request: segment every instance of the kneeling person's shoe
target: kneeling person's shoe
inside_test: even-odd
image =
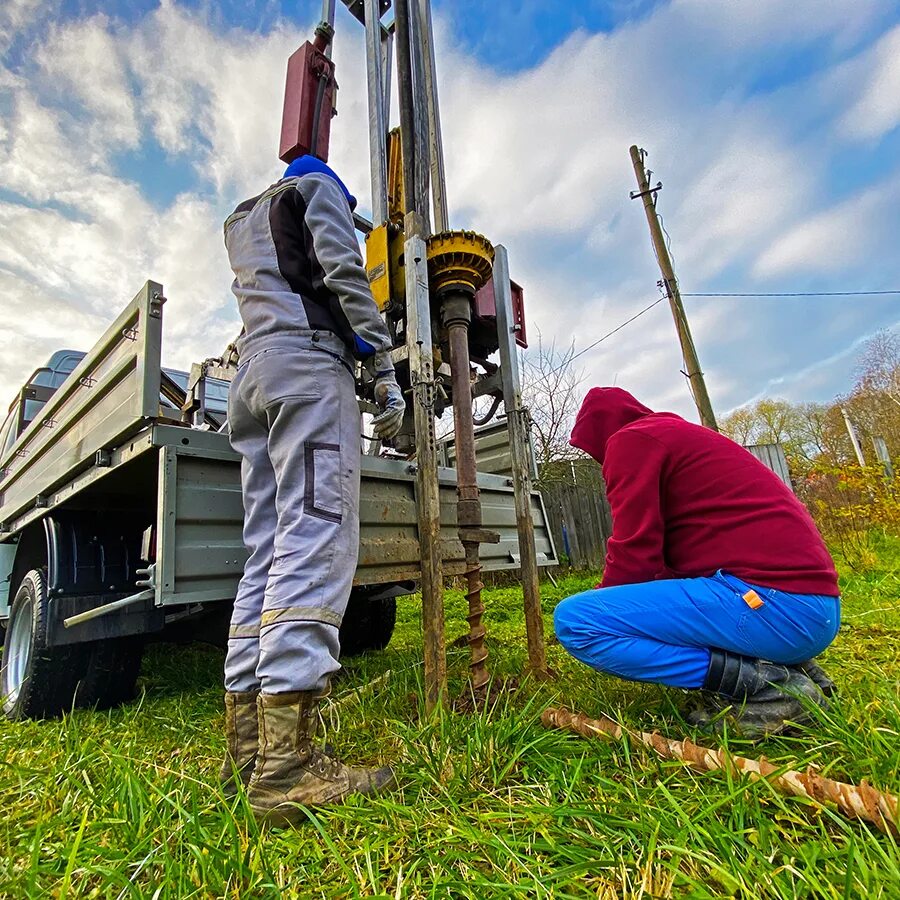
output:
[[[294,692],[281,694],[259,694],[259,715],[260,729],[258,758],[248,791],[248,800],[255,817],[262,823],[277,826],[294,824],[305,818],[301,806],[316,806],[339,803],[351,794],[369,794],[387,789],[394,784],[393,771],[388,767],[373,769],[348,767],[325,753],[314,744],[317,720],[317,707],[322,695],[316,692]]]
[[[812,719],[809,710],[810,705],[827,708],[828,704],[823,692],[813,679],[797,667],[788,667],[713,649],[704,689],[714,695],[703,708],[688,715],[688,721],[703,731],[719,733],[727,721],[739,736],[754,740],[785,733],[794,727],[808,724]]]
[[[811,723],[812,719],[807,706],[794,697],[785,696],[781,699],[762,702],[746,701],[742,704],[719,697],[712,697],[700,708],[689,713],[686,718],[689,724],[708,734],[722,734],[727,723],[730,733],[737,737],[752,741],[789,733],[796,729]]]
[[[826,698],[831,698],[837,695],[837,686],[824,670],[813,658],[789,667],[800,671],[813,681]]]
[[[229,798],[237,794],[239,784],[248,785],[256,762],[258,747],[258,717],[257,704],[258,691],[225,692],[227,750],[222,765],[219,778],[223,794]]]

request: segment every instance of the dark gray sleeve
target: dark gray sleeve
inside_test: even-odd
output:
[[[378,354],[378,369],[393,368],[390,359],[391,339],[386,325],[379,312],[371,293],[367,275],[359,249],[349,205],[339,185],[328,176],[315,173],[304,176],[297,181],[297,188],[306,204],[306,225],[312,237],[314,252],[324,274],[325,285],[338,299],[344,314],[358,339],[357,348],[364,357],[373,352]]]

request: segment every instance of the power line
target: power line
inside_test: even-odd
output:
[[[598,339],[588,346],[574,354],[562,364],[548,373],[548,377],[563,368],[577,358],[595,347],[653,308],[668,298],[664,296],[659,298],[619,325],[615,328]]]
[[[700,297],[715,298],[738,297],[799,297],[846,296],[900,295],[900,290],[886,290],[882,291],[850,291],[828,292],[796,292],[774,293],[733,292],[719,293],[705,292],[695,293],[681,293],[685,297]],[[662,296],[657,299],[586,347],[574,354],[561,365],[547,374],[552,375],[580,356],[588,352],[668,298]]]
[[[701,292],[690,293],[681,292],[682,297],[705,297],[709,298],[746,297],[750,298],[755,297],[759,298],[804,297],[861,296],[873,296],[900,295],[900,290],[869,290],[865,291],[842,291],[820,292]]]

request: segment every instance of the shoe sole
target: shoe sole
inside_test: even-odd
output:
[[[396,774],[388,768],[385,780],[378,784],[377,779],[368,790],[353,790],[325,802],[302,804],[298,801],[285,802],[272,807],[260,807],[250,804],[251,810],[258,824],[262,827],[277,828],[294,827],[307,819],[305,809],[340,805],[344,803],[346,799],[352,796],[370,796],[389,791],[397,786]]]

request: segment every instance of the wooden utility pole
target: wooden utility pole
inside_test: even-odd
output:
[[[663,278],[663,283],[674,319],[683,356],[686,373],[702,425],[718,431],[717,424],[683,305],[671,260],[656,211],[656,195],[662,187],[661,182],[651,189],[648,181],[647,172],[644,166],[643,152],[635,144],[629,149],[638,185],[638,191],[630,193],[631,199],[642,198],[654,248]]]

